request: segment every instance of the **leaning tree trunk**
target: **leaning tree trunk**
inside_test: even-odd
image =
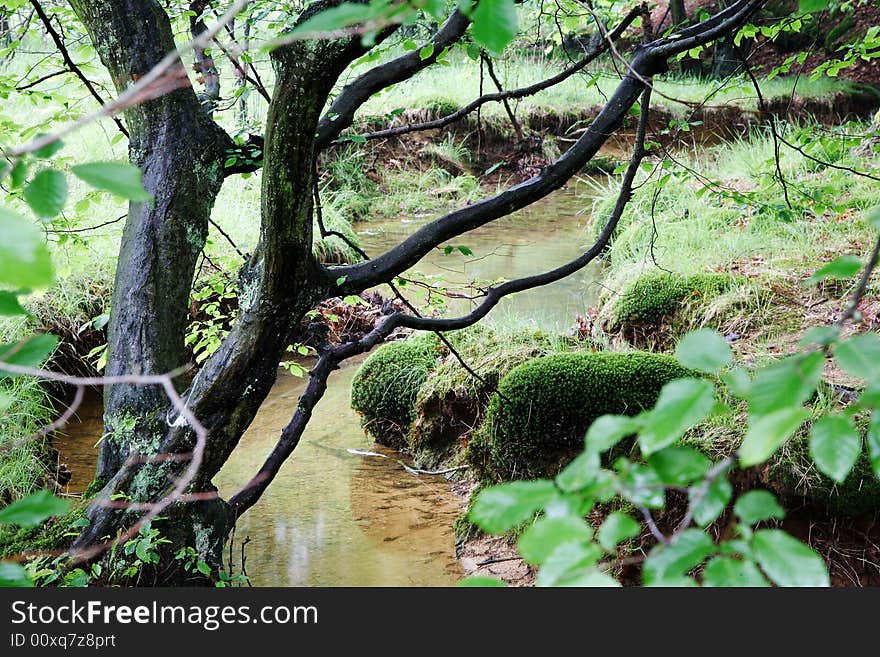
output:
[[[184,342],[189,297],[197,259],[205,244],[210,213],[223,181],[223,161],[232,141],[202,109],[181,62],[171,68],[165,80],[176,88],[124,112],[130,136],[129,160],[143,171],[145,188],[154,196],[151,202],[130,204],[118,258],[108,334],[107,375],[166,373],[187,364]],[[153,0],[72,0],[71,4],[85,26],[118,91],[122,91],[147,73],[175,47],[170,21],[161,6]],[[154,454],[168,430],[168,398],[159,386],[114,385],[105,390],[105,438],[101,444],[97,477],[103,481],[115,477],[132,454]],[[217,511],[204,503],[192,509],[216,521]],[[116,527],[101,527],[102,536],[114,535]]]
[[[312,195],[316,131],[321,112],[339,75],[363,50],[359,37],[347,37],[336,41],[298,42],[272,52],[276,76],[275,91],[267,119],[259,244],[240,274],[240,316],[222,345],[205,363],[183,396],[210,436],[199,473],[188,492],[215,493],[211,481],[237,445],[275,381],[279,364],[305,314],[330,293],[333,284],[312,255]],[[183,364],[185,320],[196,259],[204,244],[209,214],[222,182],[225,146],[232,143],[203,111],[186,78],[184,87],[127,113],[132,135],[131,160],[144,170],[146,188],[157,197],[155,204],[132,204],[118,263],[109,337],[108,374],[167,372]],[[134,502],[151,503],[167,494],[188,463],[186,459],[149,459],[158,454],[191,454],[196,440],[191,428],[180,422],[161,390],[119,385],[106,394],[105,424],[110,436],[102,447],[99,475],[111,478],[102,495],[89,508],[90,523],[74,544],[89,547],[131,525],[143,512],[112,508],[105,503],[110,493],[123,492]],[[155,2],[74,1],[119,89],[169,51],[173,44],[167,16]],[[229,506],[216,495],[199,503],[180,503],[163,512],[163,531],[175,548],[185,545],[197,547],[204,558],[216,564],[230,525]],[[126,459],[134,454],[147,457],[125,466]]]
[[[130,134],[130,160],[144,172],[144,186],[154,197],[153,202],[131,203],[119,253],[108,334],[107,375],[164,373],[187,364],[184,346],[188,302],[197,256],[204,247],[210,213],[223,180],[222,166],[225,150],[231,141],[201,109],[181,63],[168,73],[176,79],[178,89],[127,110],[125,117]],[[73,0],[72,4],[85,25],[118,90],[122,91],[150,70],[175,46],[171,26],[163,9],[154,1],[126,0]],[[105,397],[106,439],[102,442],[97,477],[105,479],[112,477],[141,442],[164,432],[168,400],[160,388],[129,385],[108,386]]]

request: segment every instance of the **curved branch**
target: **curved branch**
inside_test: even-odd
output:
[[[368,140],[398,136],[414,132],[442,128],[458,121],[487,103],[499,102],[531,96],[563,82],[586,67],[607,50],[608,41],[599,38],[594,41],[590,51],[580,60],[556,75],[531,85],[511,90],[485,94],[474,100],[455,112],[431,121],[385,129],[360,135]],[[607,38],[612,41],[619,38],[641,12],[641,8],[633,8]]]
[[[566,153],[531,179],[494,196],[448,214],[425,225],[387,252],[368,262],[326,269],[329,286],[339,280],[341,293],[356,293],[380,283],[384,283],[414,265],[434,248],[448,240],[475,229],[524,207],[560,188],[591,159],[618,128],[652,75],[665,69],[668,58],[692,48],[691,39],[672,38],[659,40],[638,48],[626,74],[609,100],[584,133]],[[691,37],[702,43],[738,29],[766,0],[739,0],[738,11],[725,20]]]
[[[739,27],[765,4],[767,0],[740,0],[728,8],[710,18],[695,25],[677,32],[670,37],[656,41],[648,45],[656,57],[667,59],[698,46],[705,45],[718,38],[732,32]],[[724,20],[718,20],[724,14]]]
[[[579,257],[555,269],[533,276],[517,279],[491,288],[485,300],[470,314],[457,318],[443,319],[419,317],[398,312],[391,315],[361,339],[324,351],[311,372],[309,382],[297,405],[297,410],[291,421],[284,429],[274,448],[260,469],[242,490],[228,501],[235,517],[239,517],[258,501],[284,463],[297,446],[317,404],[326,390],[328,377],[346,359],[369,351],[399,327],[433,331],[462,329],[477,323],[505,296],[546,285],[562,279],[584,268],[604,251],[631,197],[635,177],[646,154],[644,147],[647,128],[651,90],[647,87],[642,94],[642,109],[633,153],[624,176],[614,209],[593,246]]]
[[[319,123],[316,141],[318,149],[326,148],[343,130],[351,126],[356,112],[372,95],[391,85],[407,79],[424,69],[434,64],[444,50],[458,41],[464,35],[471,21],[457,8],[436,33],[430,43],[382,65],[372,68],[344,87]],[[422,58],[421,54],[422,48],[433,45],[433,50],[430,56]]]

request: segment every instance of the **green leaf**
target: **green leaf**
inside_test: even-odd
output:
[[[874,333],[857,335],[837,345],[834,350],[835,357],[839,365],[850,374],[859,378],[874,382],[880,379],[880,338]]]
[[[0,510],[0,523],[12,524],[28,528],[37,526],[50,517],[65,513],[68,509],[71,502],[54,497],[48,490],[41,490]]]
[[[475,587],[506,587],[506,584],[502,581],[496,578],[487,576],[478,576],[474,575],[466,578],[458,582],[457,586],[462,588]]]
[[[620,583],[608,574],[599,571],[594,568],[564,579],[559,582],[558,586],[575,587],[621,587]]]
[[[803,586],[814,587],[826,587],[831,585],[826,565],[820,556],[806,545],[781,530],[758,530],[751,541],[755,557],[764,572],[772,582],[781,587]]]
[[[722,336],[716,331],[709,329],[701,329],[686,334],[679,343],[676,349],[676,356],[680,363],[686,367],[709,373],[714,373],[732,362],[732,350]]]
[[[196,566],[198,571],[202,574],[206,576],[211,576],[211,567],[207,563],[203,561],[199,561]]]
[[[854,466],[861,452],[862,446],[861,437],[849,419],[841,415],[827,415],[814,423],[809,437],[809,446],[810,454],[819,470],[838,483],[842,483],[847,477]]]
[[[732,487],[727,478],[722,476],[711,483],[705,495],[696,506],[694,510],[694,519],[698,525],[704,527],[715,521],[721,514],[727,506],[732,496]],[[690,489],[690,499],[693,501],[695,494],[695,488]]]
[[[604,520],[597,533],[597,538],[600,545],[608,552],[613,552],[618,544],[625,540],[638,536],[641,530],[639,523],[630,516],[620,511],[615,511]]]
[[[148,563],[150,562],[149,545],[146,541],[142,540],[138,540],[135,545],[135,552],[137,557],[142,561]]]
[[[799,5],[799,11],[802,13],[815,13],[826,10],[829,4],[828,0],[800,0]]]
[[[860,258],[852,255],[843,255],[830,262],[815,272],[807,281],[808,284],[817,283],[828,278],[852,278],[862,267],[862,262]]]
[[[419,56],[421,60],[425,60],[431,57],[434,53],[435,48],[433,44],[429,44],[419,49]]]
[[[693,528],[685,530],[679,534],[676,541],[671,544],[659,544],[652,549],[644,563],[643,570],[643,577],[645,585],[683,576],[699,564],[712,553],[715,547],[711,539],[703,531]]]
[[[346,2],[334,7],[323,10],[306,20],[291,31],[290,35],[303,36],[314,33],[322,33],[338,30],[365,22],[380,17],[384,12],[384,8],[379,4],[365,4]]]
[[[747,433],[739,449],[740,460],[742,467],[748,467],[764,462],[777,451],[780,446],[793,434],[810,415],[809,411],[801,407],[797,406],[782,409],[763,416],[754,417],[750,418],[750,425]]]
[[[665,384],[661,391],[656,406],[643,418],[644,428],[639,437],[639,444],[642,452],[647,456],[675,442],[692,426],[709,416],[715,405],[714,387],[710,382],[699,379],[678,379]]]
[[[35,150],[33,154],[36,157],[42,159],[49,159],[64,148],[64,142],[58,138],[57,140],[53,141],[39,149]],[[36,136],[38,139],[46,135],[41,134]]]
[[[867,442],[868,454],[872,469],[876,477],[880,478],[880,411],[874,411],[870,420],[867,433]]]
[[[766,587],[770,585],[753,562],[737,560],[729,557],[717,557],[710,560],[703,571],[703,585],[709,587]]]
[[[5,561],[0,561],[0,587],[32,587],[33,583],[26,571],[22,566],[16,563]]]
[[[18,189],[25,183],[28,172],[28,167],[27,163],[24,159],[20,159],[15,165],[10,173],[11,183],[13,189]]]
[[[472,23],[471,33],[475,41],[491,51],[498,53],[504,50],[516,35],[518,27],[518,17],[514,0],[481,0],[471,15]]]
[[[734,506],[734,513],[742,522],[748,525],[754,525],[760,522],[771,519],[783,519],[786,513],[771,493],[765,490],[752,490],[740,496]]]
[[[529,519],[546,504],[559,494],[552,480],[536,480],[534,481],[517,481],[505,483],[485,489],[479,493],[469,513],[470,520],[489,534],[498,534],[508,531]]]
[[[46,288],[54,281],[54,270],[44,236],[31,222],[10,211],[0,207],[0,284],[16,288]]]
[[[38,173],[24,191],[25,200],[38,217],[45,218],[52,218],[58,215],[63,209],[67,200],[68,188],[66,176],[58,171],[47,169]]]
[[[689,447],[679,446],[670,446],[648,457],[648,463],[659,476],[664,484],[679,486],[684,486],[703,476],[710,467],[710,460],[699,452]]]
[[[56,348],[58,343],[58,338],[50,334],[38,334],[18,343],[0,344],[0,360],[8,364],[31,368],[38,367],[43,364]],[[0,370],[0,378],[12,375],[7,372]]]
[[[152,196],[144,189],[141,170],[129,163],[113,162],[93,162],[72,167],[72,173],[87,184],[95,188],[134,202],[145,202],[151,200]]]
[[[13,316],[27,314],[27,312],[21,305],[16,294],[5,291],[0,291],[0,316]]]
[[[602,551],[594,543],[568,542],[560,545],[548,555],[542,564],[536,578],[536,586],[543,587],[565,585],[565,582],[584,570],[591,569],[602,555]]]
[[[595,451],[587,449],[581,453],[558,474],[555,481],[558,487],[564,491],[571,492],[580,490],[592,484],[595,480],[601,465],[599,454]]]
[[[650,508],[662,508],[665,500],[663,483],[653,468],[639,464],[632,464],[620,475],[619,482],[621,488],[620,493],[635,505],[644,506]]]
[[[780,409],[792,406],[799,406],[811,397],[821,379],[824,363],[824,355],[817,351],[807,355],[797,355],[783,359],[760,370],[752,383],[749,394],[750,408],[753,414],[764,415]]]
[[[619,415],[603,415],[596,419],[589,427],[585,437],[585,444],[587,448],[598,453],[602,453],[612,448],[622,439],[637,432],[639,426],[638,421],[631,417]]]
[[[581,518],[570,516],[540,518],[527,529],[520,537],[517,544],[520,553],[525,561],[531,564],[542,564],[551,553],[564,543],[580,541],[584,542],[589,541],[592,536],[592,531],[589,525]]]

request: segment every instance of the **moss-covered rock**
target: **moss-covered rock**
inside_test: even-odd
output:
[[[591,423],[602,414],[634,414],[653,406],[663,385],[672,379],[694,375],[692,371],[682,367],[672,356],[639,352],[617,353],[608,352],[587,353],[555,354],[529,361],[512,370],[499,384],[499,393],[492,397],[485,421],[468,446],[467,459],[481,478],[493,480],[550,475],[582,448],[584,434]]]
[[[584,343],[568,337],[553,335],[542,331],[526,329],[503,333],[479,325],[469,329],[447,335],[462,358],[480,377],[475,377],[465,369],[454,355],[443,349],[444,354],[421,388],[417,396],[414,421],[407,436],[408,448],[419,467],[433,469],[456,460],[461,452],[462,442],[483,420],[492,393],[497,388],[499,381],[515,367],[533,358],[576,348],[584,348]]]
[[[612,318],[612,325],[622,328],[639,325],[657,325],[673,314],[685,303],[692,300],[709,298],[722,292],[736,281],[736,277],[726,274],[711,273],[683,276],[667,273],[652,273],[641,277],[626,288],[614,304]]]
[[[364,428],[377,442],[398,449],[406,446],[405,437],[415,416],[415,403],[416,397],[429,372],[435,367],[438,355],[436,338],[432,336],[419,336],[403,341],[390,343],[383,346],[368,358],[359,369],[352,382],[351,389],[351,407],[361,414]]]
[[[809,453],[808,442],[805,435],[799,435],[786,443],[767,468],[764,475],[766,485],[784,498],[802,498],[837,515],[853,517],[880,511],[880,481],[873,473],[867,452],[864,448],[851,473],[842,483],[838,484],[819,472]]]

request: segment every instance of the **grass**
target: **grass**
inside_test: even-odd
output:
[[[49,470],[45,456],[45,439],[33,437],[54,416],[54,409],[49,395],[42,383],[32,378],[13,377],[0,379],[0,465],[0,507],[44,487]]]
[[[431,68],[374,96],[362,109],[362,116],[383,116],[395,109],[421,109],[448,112],[462,107],[480,95],[480,65],[464,56],[449,56],[449,66]],[[511,102],[519,117],[532,113],[571,114],[581,115],[588,109],[602,105],[619,82],[619,78],[606,60],[588,72],[574,75],[558,85],[534,95]],[[654,103],[677,115],[685,116],[690,113],[689,103],[700,103],[722,84],[718,81],[670,75],[654,78]],[[558,59],[544,58],[505,58],[496,63],[496,70],[506,90],[530,85],[556,74],[567,65]],[[786,77],[760,82],[763,94],[767,100],[791,96],[793,89],[801,98],[826,98],[836,93],[852,90],[853,84],[828,78],[811,79]],[[721,91],[711,97],[710,105],[735,104],[745,110],[758,110],[757,93],[745,77],[728,81]],[[484,105],[483,114],[490,119],[504,119],[506,115],[503,106],[497,102]],[[494,91],[489,82],[484,82],[484,91]]]
[[[792,208],[787,207],[783,190],[775,176],[772,137],[764,130],[753,132],[749,137],[711,148],[694,156],[683,156],[669,169],[658,170],[634,197],[623,216],[608,257],[607,285],[612,291],[606,299],[644,273],[660,269],[687,276],[716,270],[753,275],[787,272],[804,277],[841,253],[862,254],[872,241],[871,232],[863,217],[863,210],[876,204],[876,182],[843,171],[821,167],[788,149],[782,151],[780,164],[788,189]],[[848,149],[828,146],[816,156],[828,158],[834,165],[864,168],[868,163],[850,155]],[[613,177],[596,203],[596,217],[606,217],[615,197],[619,178]],[[703,183],[687,172],[697,171]],[[850,126],[850,132],[858,133],[859,127]]]

